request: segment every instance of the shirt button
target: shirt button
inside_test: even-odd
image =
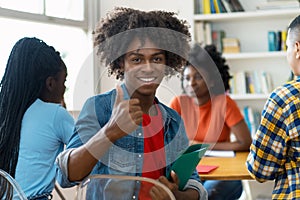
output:
[[[142,133],[138,133],[138,136],[142,136]]]
[[[143,156],[140,154],[137,156],[140,158]]]

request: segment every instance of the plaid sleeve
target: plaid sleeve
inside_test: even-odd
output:
[[[279,96],[274,94],[269,99],[266,104],[262,113],[262,117],[261,122],[252,143],[250,148],[250,152],[247,161],[247,167],[252,177],[256,179],[261,182],[275,179],[276,174],[281,173],[282,170],[281,165],[285,162],[286,140],[287,136],[286,132],[287,128],[287,120],[282,107],[283,101]]]

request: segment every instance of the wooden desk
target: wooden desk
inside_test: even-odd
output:
[[[199,174],[201,178],[201,180],[239,180],[252,179],[250,175],[247,170],[245,162],[249,152],[236,152],[234,157],[203,157],[200,162],[199,164],[206,165],[216,165],[219,167],[218,168],[207,174]]]

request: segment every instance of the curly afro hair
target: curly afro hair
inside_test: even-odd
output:
[[[127,52],[130,44],[136,37],[143,43],[148,39],[161,49],[165,50],[167,68],[164,75],[169,76],[173,75],[176,71],[179,72],[184,64],[186,59],[185,59],[189,50],[189,43],[191,40],[191,36],[188,29],[189,28],[186,21],[178,19],[173,12],[157,11],[142,11],[130,8],[117,7],[111,12],[107,14],[106,18],[101,19],[96,29],[93,33],[94,37],[94,45],[97,49],[97,53],[100,57],[100,61],[109,67],[109,75],[116,75],[116,79],[122,79],[124,74],[121,63],[123,62],[124,56]]]
[[[206,45],[204,48],[214,62],[217,67],[220,74],[222,78],[224,85],[225,91],[229,90],[230,88],[229,81],[232,77],[229,73],[229,67],[226,63],[226,59],[224,57],[223,58],[221,53],[217,51],[217,49],[215,45]]]
[[[214,78],[214,82],[216,83],[212,91],[216,94],[220,94],[224,93],[224,89],[227,92],[230,88],[229,80],[233,77],[229,74],[229,67],[226,63],[226,62],[225,58],[223,58],[221,53],[217,51],[217,49],[215,45],[206,45],[203,50],[203,48],[199,45],[201,44],[194,44],[190,51],[188,56],[188,60],[183,69],[182,74],[186,67],[191,66],[195,67],[196,69],[200,69],[205,70],[208,74],[209,79],[210,79]],[[183,85],[183,76],[181,80],[181,85],[184,93],[185,93]],[[222,80],[218,80],[217,76],[221,76]]]

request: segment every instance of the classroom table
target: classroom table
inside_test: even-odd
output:
[[[248,180],[252,179],[252,178],[248,172],[245,164],[247,156],[248,156],[249,152],[236,152],[234,157],[206,157],[208,156],[203,157],[199,163],[201,165],[215,165],[219,167],[210,172],[206,174],[199,174],[201,178],[201,180]]]

